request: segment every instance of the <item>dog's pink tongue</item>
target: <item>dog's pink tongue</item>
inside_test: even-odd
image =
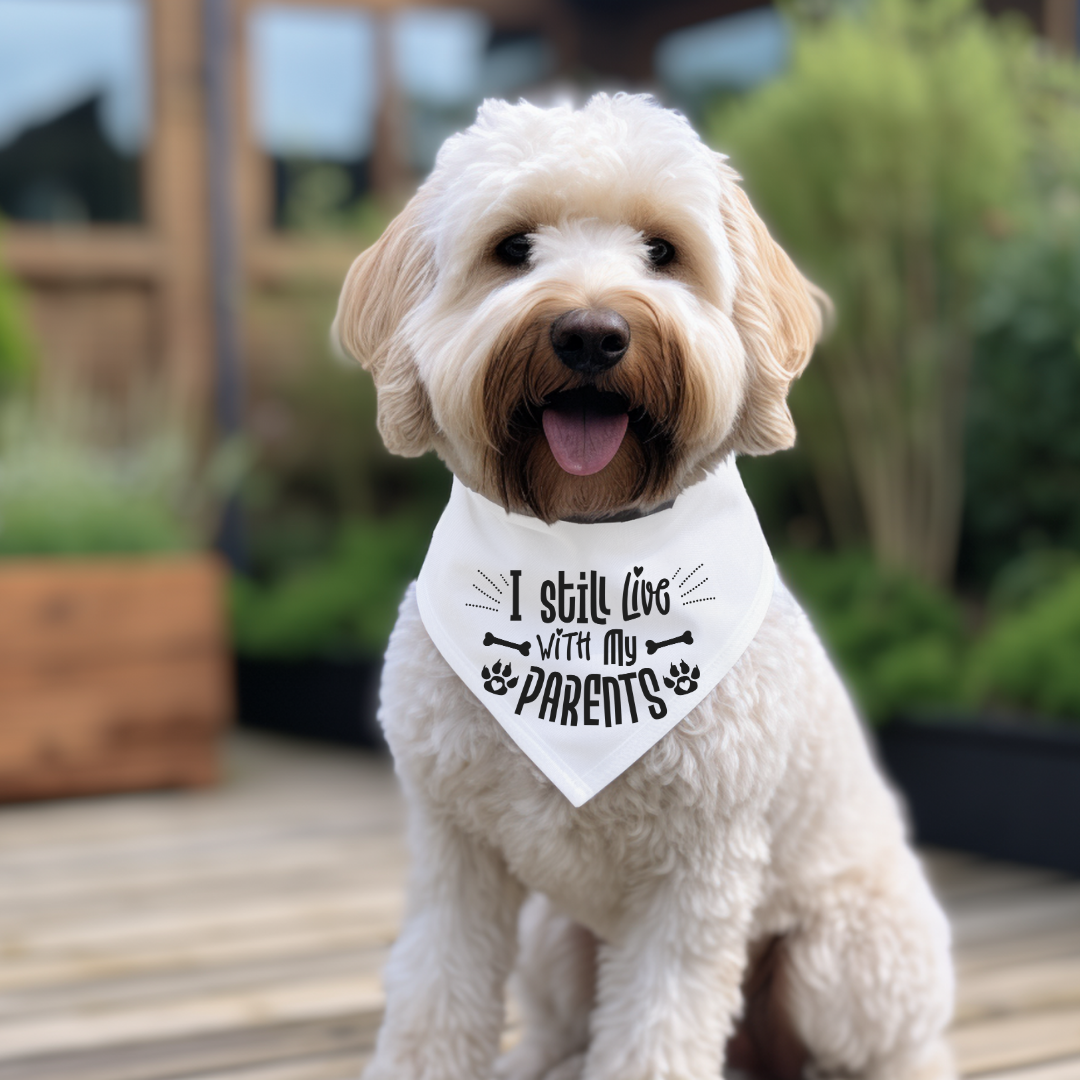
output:
[[[624,412],[612,414],[602,413],[582,404],[557,409],[551,405],[544,410],[542,418],[544,432],[553,455],[562,469],[571,474],[584,476],[599,472],[613,459],[623,440],[628,424],[628,414]]]

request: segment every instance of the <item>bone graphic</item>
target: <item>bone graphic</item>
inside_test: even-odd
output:
[[[487,632],[483,640],[483,646],[499,645],[513,649],[519,652],[523,656],[528,657],[531,647],[531,643],[527,641],[523,643],[516,643],[508,641],[495,637],[492,633]]]
[[[656,642],[652,640],[646,640],[647,655],[651,655],[661,648],[680,643],[684,643],[688,645],[694,644],[691,631],[687,630],[680,636],[660,642]]]

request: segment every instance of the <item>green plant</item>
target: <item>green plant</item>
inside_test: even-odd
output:
[[[13,280],[0,266],[0,397],[26,383],[32,373],[34,353],[29,333],[24,320],[19,292]]]
[[[266,584],[247,578],[235,578],[232,589],[232,624],[237,651],[248,656],[290,658],[377,655],[383,651],[407,583],[418,573],[430,536],[430,527],[413,515],[386,520],[351,521],[342,526],[328,555]]]
[[[88,430],[96,426],[87,410],[79,408],[46,409],[21,400],[9,404],[0,415],[0,556],[73,556],[162,553],[194,549],[204,542],[211,525],[213,490],[233,467],[219,458],[197,483],[192,447],[179,428],[166,425],[118,444],[95,441]]]
[[[866,535],[879,558],[938,584],[949,579],[955,556],[961,507],[962,425],[972,334],[972,306],[990,236],[1021,202],[1028,141],[1015,83],[1025,45],[1017,34],[994,23],[967,0],[878,0],[864,5],[837,7],[829,18],[797,23],[794,59],[787,75],[715,111],[707,124],[711,140],[731,153],[756,204],[800,263],[834,297],[838,322],[793,400],[800,431],[816,471],[833,534],[843,542]]]
[[[968,692],[976,701],[989,706],[1064,718],[1080,723],[1080,569],[1052,584],[1019,610],[1008,612],[997,619],[973,649],[968,677]]]
[[[897,711],[960,703],[964,684],[960,672],[966,645],[962,613],[952,597],[902,571],[880,568],[868,554],[825,555],[807,552],[789,552],[779,560],[784,576],[804,604],[866,717],[876,723],[887,719]]]
[[[996,261],[978,310],[979,326],[967,422],[963,567],[967,578],[982,585],[1021,550],[1044,546],[1080,548],[1080,426],[1076,421],[1076,404],[1080,399],[1080,198],[1071,190],[1045,207],[1036,226],[1009,242]]]
[[[272,578],[303,562],[328,555],[341,524],[351,519],[384,518],[414,512],[433,525],[449,495],[450,473],[432,453],[416,460],[391,456],[384,447],[376,427],[376,395],[370,376],[356,364],[331,357],[327,330],[333,315],[335,298],[315,293],[284,298],[275,296],[273,304],[253,310],[252,321],[263,336],[282,348],[280,362],[262,367],[279,373],[252,387],[248,432],[254,461],[243,492],[249,525],[251,566],[257,577]]]

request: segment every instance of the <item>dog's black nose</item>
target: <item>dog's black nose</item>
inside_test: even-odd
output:
[[[629,346],[631,334],[629,325],[623,317],[611,309],[577,309],[565,313],[558,317],[551,326],[550,337],[554,352],[567,367],[582,374],[595,375],[611,368],[623,358]]]

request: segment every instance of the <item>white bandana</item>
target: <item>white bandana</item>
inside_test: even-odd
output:
[[[678,497],[670,509],[624,523],[547,523],[506,511],[455,480],[450,500],[438,524],[418,580],[417,598],[424,625],[443,657],[516,743],[575,806],[580,806],[628,768],[709,694],[747,648],[762,622],[771,599],[775,569],[756,516],[732,458]]]

